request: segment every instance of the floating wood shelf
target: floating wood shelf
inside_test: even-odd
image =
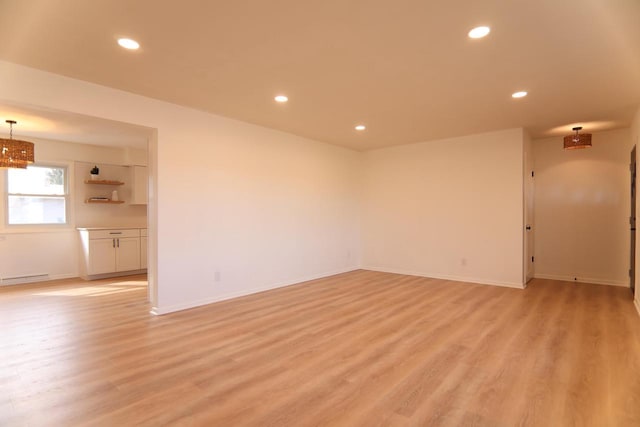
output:
[[[84,182],[85,184],[104,185],[122,185],[125,183],[120,181],[106,180],[85,180]]]
[[[86,198],[85,203],[92,203],[111,204],[119,204],[126,203],[123,201],[103,200],[97,200],[87,199]]]

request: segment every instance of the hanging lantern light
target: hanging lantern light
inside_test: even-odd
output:
[[[566,150],[581,149],[591,147],[592,145],[591,138],[592,140],[592,135],[587,133],[580,134],[579,131],[582,130],[582,127],[575,127],[571,129],[576,133],[564,137],[564,149]]]
[[[25,168],[34,162],[34,145],[33,143],[21,140],[13,139],[13,125],[17,123],[16,121],[12,120],[5,120],[10,126],[10,135],[9,139],[4,138],[0,138],[0,167],[11,168]]]

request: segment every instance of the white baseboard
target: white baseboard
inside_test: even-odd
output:
[[[635,299],[634,300],[634,304],[639,315],[640,315],[640,295],[637,294]],[[637,288],[636,291],[637,292],[638,292]]]
[[[525,286],[521,283],[513,282],[507,282],[490,280],[473,277],[466,277],[447,275],[425,273],[399,269],[394,269],[371,266],[363,266],[362,269],[367,270],[390,273],[414,276],[431,278],[436,279],[449,280],[459,282],[488,285],[505,287],[519,289],[524,289]]]
[[[354,266],[347,268],[315,275],[308,276],[284,282],[257,287],[242,291],[229,293],[195,301],[187,302],[166,307],[152,307],[150,313],[154,315],[162,315],[210,304],[222,301],[249,295],[270,290],[298,284],[304,282],[309,281],[358,270],[361,268]]]
[[[147,273],[147,269],[138,269],[140,270],[135,270],[120,272],[108,273],[92,275],[88,275],[80,274],[80,278],[87,281],[97,280],[109,278],[114,278],[134,275],[145,274]]]
[[[66,274],[52,275],[50,276],[49,280],[57,280],[68,279],[77,278],[79,274],[75,273],[68,273],[70,274]]]
[[[575,281],[573,276],[572,276],[541,274],[536,273],[533,278],[542,279],[546,279],[564,281],[582,283],[603,285],[623,287],[628,287],[630,283],[613,280],[588,278],[580,277]]]

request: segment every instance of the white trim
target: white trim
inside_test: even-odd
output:
[[[53,275],[50,275],[48,281],[58,280],[67,279],[73,279],[78,278],[78,273],[76,272],[74,273],[69,273]]]
[[[639,315],[640,315],[640,300],[637,296],[635,300],[634,298],[634,304]]]
[[[295,285],[304,282],[332,276],[357,270],[361,267],[354,266],[343,269],[305,277],[269,285],[257,287],[252,289],[238,292],[234,292],[194,301],[187,302],[166,307],[159,307],[155,306],[151,309],[150,313],[154,315],[162,315],[170,313],[189,309],[222,301],[249,295],[274,289]]]
[[[497,286],[520,289],[524,289],[526,287],[521,283],[490,280],[471,277],[465,277],[448,275],[424,273],[399,269],[394,269],[370,266],[363,266],[362,269],[367,270],[390,273],[414,276],[454,281],[467,283]]]
[[[55,168],[64,170],[64,194],[60,195],[33,194],[31,193],[9,193],[9,167],[4,174],[4,185],[5,189],[4,196],[4,219],[3,230],[14,230],[25,233],[60,229],[73,228],[75,219],[74,204],[72,179],[74,178],[72,170],[73,168],[73,162],[69,161],[48,161],[40,162],[36,162],[27,166],[27,168],[44,168],[53,169]],[[41,223],[9,224],[9,205],[8,201],[10,196],[39,197],[53,197],[64,198],[65,204],[65,223]]]
[[[577,283],[583,283],[592,284],[613,286],[622,287],[628,287],[630,283],[614,280],[605,279],[585,278],[579,278],[576,280],[571,276],[558,275],[540,274],[536,273],[533,278],[542,279],[546,279],[564,281],[572,282]]]

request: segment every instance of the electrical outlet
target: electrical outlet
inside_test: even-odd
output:
[[[217,270],[214,274],[214,281],[216,282],[220,282],[221,280],[221,273],[218,271]]]

